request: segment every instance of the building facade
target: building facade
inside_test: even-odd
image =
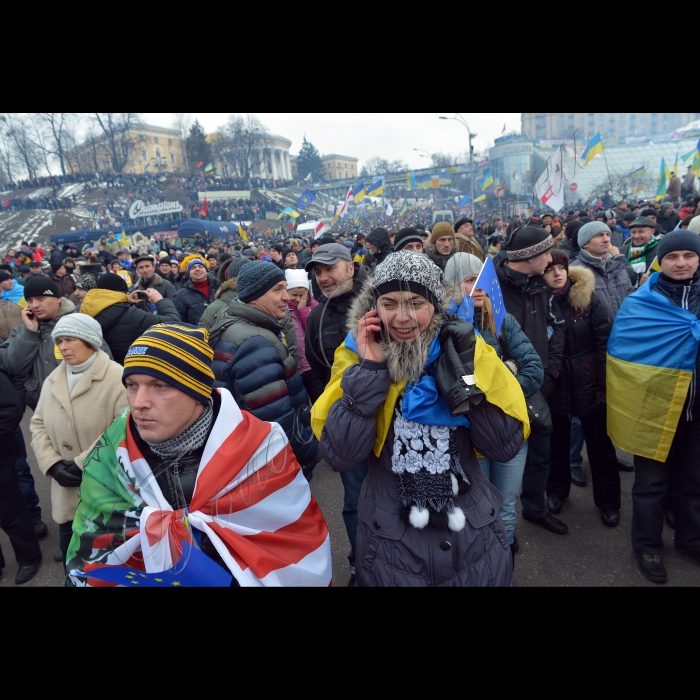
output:
[[[292,141],[282,136],[271,134],[267,134],[261,138],[259,146],[252,149],[248,164],[248,168],[251,177],[276,180],[292,180],[292,162],[290,152]],[[234,172],[240,175],[246,171],[235,152],[221,154],[214,160],[215,174],[223,176],[227,176]],[[215,133],[207,136],[207,142],[213,144],[220,138],[220,134]]]
[[[562,139],[572,140],[576,133],[576,139],[586,139],[600,132],[602,139],[617,139],[621,141],[643,136],[667,135],[700,117],[700,113],[521,113],[521,134],[531,141]]]
[[[358,159],[356,158],[335,154],[331,154],[322,157],[323,167],[323,177],[325,181],[329,181],[358,178]]]

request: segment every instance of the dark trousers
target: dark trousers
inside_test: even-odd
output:
[[[357,513],[360,493],[363,485],[368,473],[368,460],[365,460],[354,469],[348,472],[341,472],[340,474],[344,489],[344,503],[342,515],[350,543],[351,550],[348,556],[349,561],[352,572],[354,573],[356,540],[358,521],[358,517]]]
[[[606,417],[607,413],[603,404],[591,413],[580,418],[587,449],[591,472],[595,506],[604,510],[619,510],[621,506],[621,484],[615,449],[607,433]],[[563,500],[569,498],[571,486],[570,453],[571,419],[566,416],[552,414],[554,431],[551,437],[549,478],[547,486],[548,496],[555,496]]]
[[[664,514],[664,503],[667,498],[670,479],[673,478],[673,502],[675,517],[675,542],[679,547],[700,553],[700,420],[688,422],[681,417],[668,458],[664,463],[643,457],[635,456],[635,481],[632,492],[633,506],[632,533],[632,544],[634,551],[640,554],[659,555],[663,547],[662,537]]]
[[[14,460],[0,459],[0,526],[9,537],[17,562],[20,567],[41,558],[41,551],[29,510],[20,490],[16,473],[14,469]],[[0,569],[4,568],[6,562],[0,549]]]
[[[59,545],[60,549],[63,553],[65,561],[73,533],[72,529],[73,521],[71,521],[59,525]]]
[[[325,390],[326,386],[324,380],[318,378],[316,374],[311,369],[301,375],[306,390],[312,405],[316,403]]]
[[[19,451],[15,465],[15,469],[18,479],[19,487],[23,497],[29,509],[33,521],[41,520],[41,509],[39,505],[40,500],[35,488],[35,484],[27,458],[27,454],[26,447],[21,427],[17,427],[14,434]]]
[[[548,481],[549,469],[550,437],[532,434],[528,442],[528,454],[523,477],[521,499],[523,514],[535,518],[542,518],[548,515],[545,495]]]

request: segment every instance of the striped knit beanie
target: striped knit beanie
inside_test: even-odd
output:
[[[152,327],[132,344],[128,352],[124,364],[123,382],[131,374],[144,374],[160,379],[204,404],[210,398],[215,377],[212,370],[213,351],[208,344],[209,335],[206,329],[187,324],[159,324]]]

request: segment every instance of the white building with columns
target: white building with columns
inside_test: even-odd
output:
[[[292,141],[279,135],[267,134],[259,147],[254,150],[249,163],[251,176],[275,180],[292,180],[292,166],[290,156]],[[228,175],[227,169],[235,168],[240,175],[243,169],[237,161],[237,158],[232,158],[228,165],[219,160],[215,163],[216,173],[223,176]],[[212,134],[206,138],[209,143],[213,143],[218,139],[218,134]],[[231,164],[235,160],[235,166]]]

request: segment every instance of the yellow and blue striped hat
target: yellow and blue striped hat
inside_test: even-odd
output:
[[[127,354],[124,364],[123,382],[131,374],[143,374],[158,378],[203,403],[211,397],[214,378],[212,369],[213,351],[208,344],[209,333],[206,329],[187,324],[160,324],[152,327],[132,344]]]

